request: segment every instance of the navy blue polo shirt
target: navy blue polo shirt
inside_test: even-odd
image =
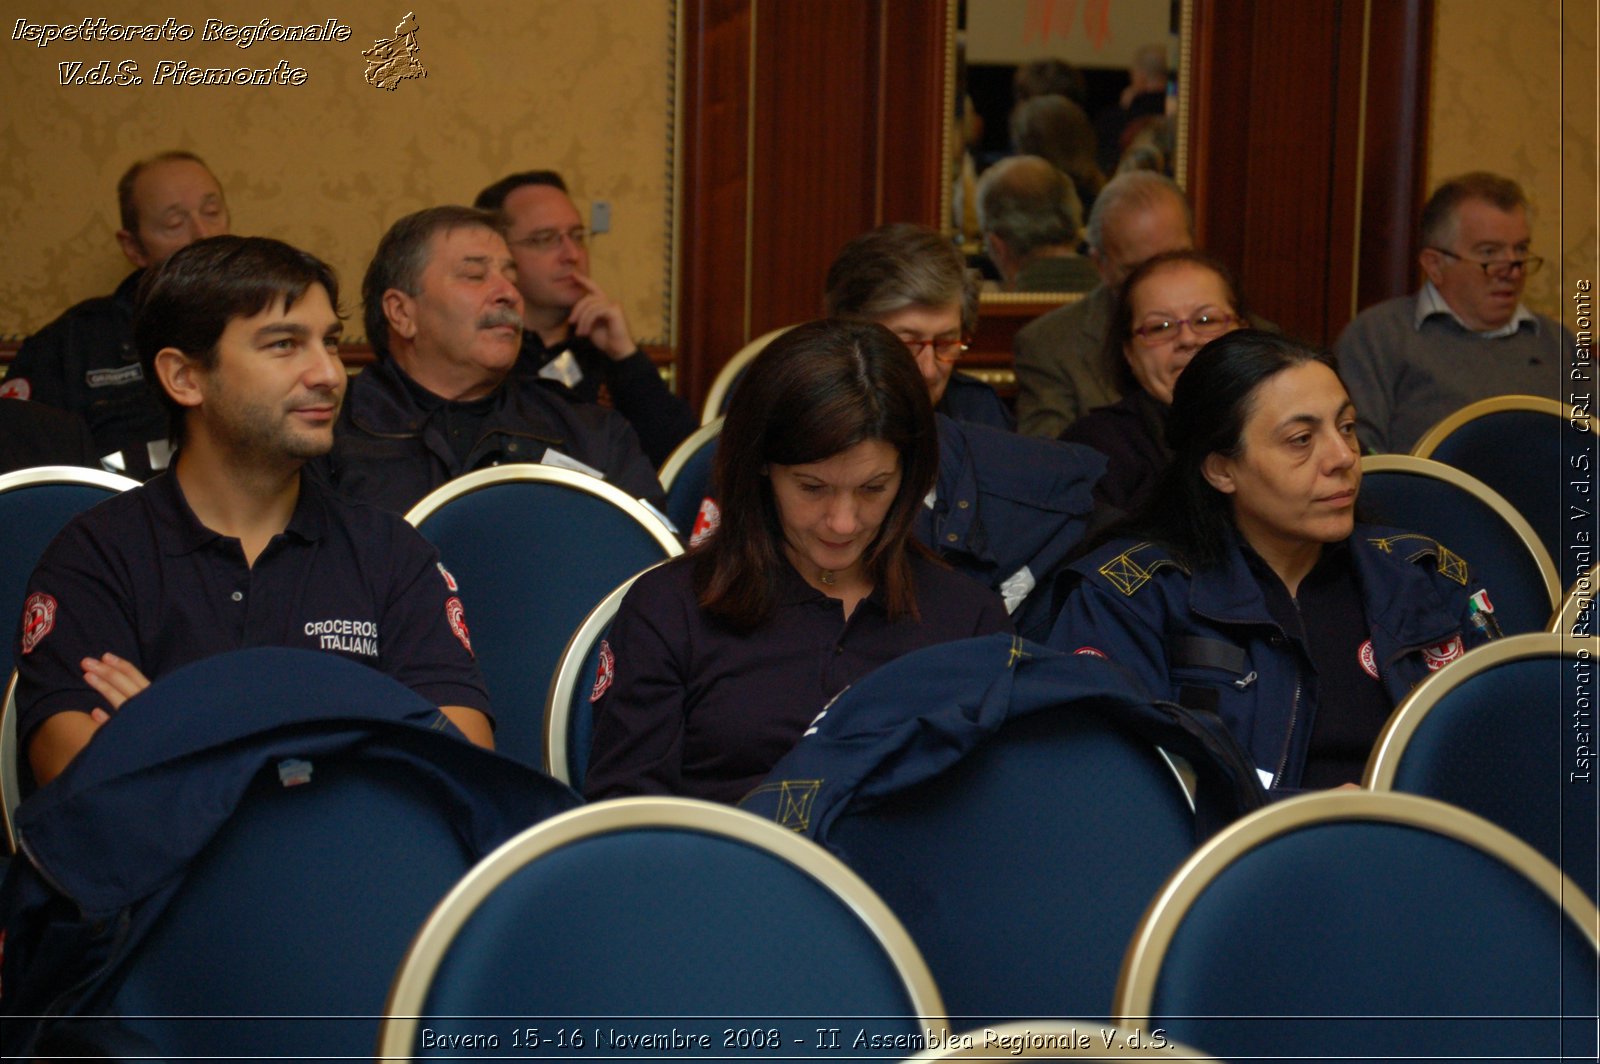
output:
[[[730,628],[699,608],[693,585],[694,556],[671,561],[642,575],[625,596],[608,636],[595,692],[593,753],[583,790],[592,799],[638,794],[670,794],[734,803],[760,782],[834,696],[877,667],[914,649],[1012,629],[1001,599],[991,590],[935,561],[913,556],[912,571],[920,619],[889,620],[880,588],[861,601],[847,620],[840,602],[811,587],[790,565],[783,565],[777,608],[768,620],[748,634]]]
[[[24,746],[34,728],[54,713],[102,706],[105,700],[84,682],[80,660],[110,652],[127,659],[153,680],[185,664],[226,651],[255,646],[280,646],[329,651],[379,669],[437,705],[460,705],[489,713],[488,695],[474,657],[458,590],[430,544],[400,517],[366,505],[345,502],[303,474],[297,504],[286,530],[274,537],[250,567],[238,540],[205,528],[188,506],[175,476],[169,472],[80,514],[50,545],[30,579],[17,641],[19,736]]]

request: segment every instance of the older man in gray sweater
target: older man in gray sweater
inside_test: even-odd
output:
[[[1350,323],[1335,345],[1341,371],[1356,408],[1358,437],[1367,450],[1380,453],[1409,451],[1433,424],[1471,402],[1504,394],[1524,394],[1561,399],[1576,340],[1559,322],[1529,311],[1520,301],[1526,278],[1538,270],[1544,260],[1531,254],[1526,198],[1515,180],[1476,171],[1445,182],[1431,196],[1422,213],[1420,262],[1427,279],[1420,292],[1372,306]]]

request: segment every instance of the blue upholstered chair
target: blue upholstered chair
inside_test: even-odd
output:
[[[592,608],[620,583],[664,559],[682,554],[682,547],[663,521],[615,487],[582,473],[540,465],[513,464],[476,471],[444,485],[420,501],[406,516],[440,551],[443,563],[459,584],[474,649],[483,672],[496,715],[496,749],[530,766],[542,766],[543,705],[566,643]]]
[[[1506,634],[1544,631],[1559,600],[1560,588],[1553,562],[1526,519],[1490,488],[1470,476],[1440,462],[1403,455],[1373,455],[1362,458],[1361,507],[1370,521],[1430,536],[1467,562],[1471,575],[1489,590],[1498,622]]]
[[[1119,959],[1151,895],[1197,846],[1193,803],[1180,775],[1162,751],[1117,730],[1098,715],[1047,711],[1009,722],[978,750],[939,776],[864,808],[848,808],[834,824],[828,842],[898,915],[924,954],[958,1030],[1017,1015],[1108,1017]]]
[[[545,707],[543,746],[545,771],[557,779],[581,790],[586,773],[593,732],[591,701],[600,665],[600,649],[622,600],[637,577],[631,577],[600,601],[569,639],[550,688]]]
[[[661,467],[660,478],[666,497],[667,516],[685,538],[691,534],[702,500],[710,494],[718,439],[722,426],[721,417],[703,425],[678,446]]]
[[[1493,822],[1534,847],[1593,898],[1600,896],[1597,886],[1597,785],[1569,779],[1572,772],[1588,772],[1571,756],[1577,751],[1573,725],[1586,719],[1585,703],[1593,697],[1594,662],[1600,658],[1600,640],[1533,632],[1478,647],[1418,685],[1394,711],[1374,747],[1363,782],[1369,789],[1417,794],[1449,802]]]
[[[480,858],[539,819],[577,807],[578,797],[543,774],[478,748],[444,728],[438,709],[388,676],[332,654],[258,647],[203,660],[171,673],[128,702],[58,780],[29,798],[18,811],[19,830],[39,877],[68,899],[54,920],[71,910],[111,928],[108,960],[74,991],[63,1021],[46,1024],[38,1051],[43,1056],[150,1056],[169,1059],[368,1057],[386,989],[411,939],[432,908]]]
[[[771,331],[756,338],[737,351],[718,372],[707,394],[702,411],[702,425],[708,425],[724,415],[738,382],[748,365],[768,344],[794,326],[786,326]]]
[[[1148,1029],[1154,1027],[1223,1059],[1265,1062],[1332,1058],[1474,1060],[1502,1057],[1594,1059],[1598,913],[1592,903],[1531,847],[1467,811],[1416,796],[1349,791],[1292,797],[1243,818],[1202,846],[1158,892],[1128,949],[1118,984],[1116,1023]]]
[[[13,639],[28,579],[49,542],[77,514],[122,491],[138,485],[137,481],[112,473],[75,466],[52,466],[31,468],[0,475],[0,527],[3,531],[3,547],[0,551],[0,625],[5,635],[0,641],[0,676],[8,675],[13,667]]]
[[[858,879],[822,849],[772,823],[728,807],[684,799],[632,798],[598,803],[546,821],[490,855],[450,893],[418,935],[393,983],[379,1042],[380,1057],[408,1058],[421,1049],[424,1029],[438,1039],[483,1032],[483,1023],[456,1017],[515,1016],[518,1035],[502,1034],[502,1050],[637,1058],[654,1055],[747,1058],[817,1054],[818,1028],[847,1030],[841,1050],[848,1058],[906,1055],[907,1039],[944,1026],[939,996],[915,948],[892,914]],[[849,1045],[858,1030],[890,1040],[871,1051]],[[656,1040],[678,1036],[670,1049]],[[537,1027],[537,1045],[525,1034]]]
[[[1523,395],[1505,395],[1475,402],[1441,420],[1419,439],[1412,454],[1448,464],[1487,484],[1525,517],[1557,566],[1560,584],[1569,585],[1577,576],[1582,561],[1569,549],[1573,544],[1570,506],[1593,513],[1593,492],[1581,492],[1581,484],[1594,482],[1597,425],[1593,416],[1578,416],[1573,409],[1552,399]]]

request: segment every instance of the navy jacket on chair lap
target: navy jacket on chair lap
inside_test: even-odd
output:
[[[94,990],[138,942],[182,885],[185,870],[229,819],[251,782],[270,766],[306,761],[313,776],[318,759],[349,758],[391,765],[452,809],[464,847],[482,856],[529,825],[582,803],[574,792],[537,772],[472,745],[426,700],[383,674],[331,654],[283,648],[254,648],[204,659],[175,671],[126,703],[60,776],[18,806],[17,823],[22,852],[11,861],[0,896],[4,951],[0,958],[0,1016],[67,1016],[91,1003]],[[0,1050],[9,1055],[25,1044],[36,1024],[9,1020]]]
[[[1274,789],[1298,789],[1307,756],[1317,702],[1316,671],[1273,619],[1258,584],[1236,544],[1223,567],[1192,573],[1161,546],[1122,538],[1073,563],[1063,577],[1079,581],[1068,593],[1049,641],[1055,648],[1085,656],[1100,655],[1138,675],[1154,696],[1220,715]],[[1428,536],[1358,523],[1348,542],[1371,639],[1370,666],[1394,704],[1399,702],[1417,683],[1466,651],[1498,634],[1487,599],[1464,560]]]
[[[826,846],[833,821],[847,808],[861,808],[935,776],[959,762],[1008,721],[1043,711],[1093,713],[1189,761],[1197,775],[1196,830],[1200,839],[1267,801],[1244,752],[1214,717],[1149,699],[1131,673],[1097,658],[1062,653],[1011,635],[990,635],[929,648],[902,657],[870,674],[840,695],[739,807],[774,820]]]

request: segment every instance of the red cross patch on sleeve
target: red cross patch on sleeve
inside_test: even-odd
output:
[[[25,655],[31,653],[53,628],[57,610],[57,601],[50,595],[40,592],[35,592],[25,602],[21,627],[21,652]]]
[[[610,687],[614,678],[615,664],[614,655],[607,640],[602,640],[599,652],[595,679],[592,688],[590,698],[591,703],[597,702]]]
[[[1462,639],[1459,634],[1434,646],[1423,648],[1423,654],[1426,665],[1429,671],[1437,671],[1453,661],[1463,656],[1464,650]]]
[[[445,610],[448,622],[452,631],[465,648],[469,654],[474,654],[470,642],[468,627],[464,618],[464,607],[458,597],[450,597],[445,604]]]

